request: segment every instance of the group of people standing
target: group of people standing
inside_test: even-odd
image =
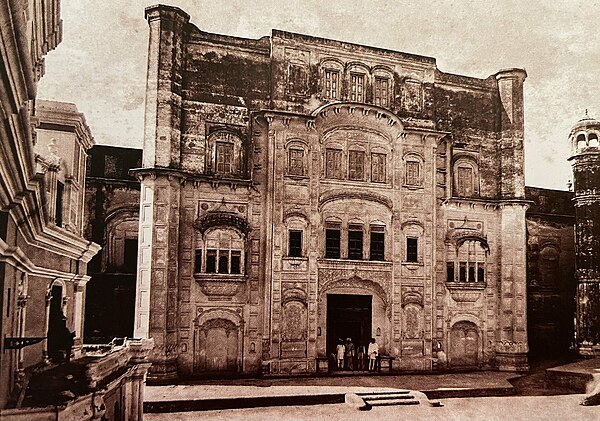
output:
[[[371,338],[368,346],[363,345],[359,345],[357,350],[351,338],[347,338],[345,342],[340,338],[337,343],[335,358],[337,361],[337,368],[340,370],[344,369],[354,371],[354,362],[357,361],[357,370],[362,371],[367,370],[367,363],[368,365],[368,371],[376,371],[377,367],[377,358],[379,355],[379,347],[376,342],[375,338]]]

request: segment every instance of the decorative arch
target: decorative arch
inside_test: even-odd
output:
[[[371,73],[371,67],[370,67],[364,63],[357,61],[351,61],[345,64],[345,71],[348,72],[352,71],[355,68],[359,68],[363,69],[366,73],[366,75],[372,74]]]
[[[243,218],[232,212],[222,211],[218,211],[216,212],[208,212],[195,220],[194,224],[194,228],[198,230],[203,234],[211,228],[220,227],[227,227],[236,230],[245,237],[246,237],[250,230],[250,227],[245,218]]]
[[[303,212],[299,210],[291,210],[286,212],[285,212],[283,216],[283,222],[285,222],[293,218],[301,219],[305,221],[308,224],[310,222],[308,216]]]
[[[354,276],[349,278],[329,281],[322,285],[319,291],[319,296],[322,297],[330,290],[341,288],[347,288],[366,289],[376,294],[382,301],[384,305],[384,309],[388,309],[389,300],[385,291],[380,284],[370,280],[361,278],[357,276]]]
[[[283,293],[281,302],[282,306],[291,301],[296,301],[302,303],[306,306],[308,301],[307,300],[307,295],[305,291],[301,289],[297,288],[286,289]]]
[[[194,320],[194,326],[199,327],[205,325],[208,321],[218,319],[223,319],[229,321],[239,328],[243,327],[244,322],[240,314],[235,311],[231,309],[210,309],[200,313]]]
[[[240,315],[230,309],[210,309],[199,314],[194,321],[194,341],[193,352],[194,372],[198,374],[202,372],[241,371],[243,354],[243,321]]]
[[[392,201],[386,196],[373,192],[340,190],[334,190],[322,194],[319,199],[319,203],[318,207],[320,212],[326,204],[333,201],[347,199],[357,199],[369,201],[381,204],[391,210],[393,207]]]

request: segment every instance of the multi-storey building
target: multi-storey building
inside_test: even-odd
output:
[[[109,419],[142,419],[141,388],[148,365],[144,360],[148,347],[144,342],[128,343],[112,352],[100,352],[81,360],[82,338],[87,263],[98,252],[99,246],[83,237],[86,151],[93,145],[93,139],[84,117],[73,104],[36,100],[36,86],[44,71],[44,55],[58,45],[62,35],[59,0],[8,0],[0,4],[0,107],[0,274],[0,419],[31,420],[57,418],[85,420],[105,416]],[[69,339],[73,333],[75,363],[60,362],[62,352],[66,350],[64,335],[68,328]]]
[[[130,169],[141,167],[141,149],[135,149],[101,145],[97,145],[90,149],[86,182],[86,200],[84,236],[102,246],[102,250],[94,256],[88,265],[90,280],[87,285],[86,310],[84,336],[86,343],[107,343],[116,337],[120,338],[133,336],[135,281],[137,263],[139,211],[139,193],[140,183],[128,173]]]
[[[315,372],[317,359],[331,354],[338,339],[350,337],[359,346],[376,337],[383,355],[393,357],[392,367],[403,370],[431,370],[438,362],[438,353],[443,350],[450,368],[476,367],[527,370],[526,269],[526,208],[523,166],[523,69],[507,69],[482,79],[441,72],[433,58],[274,30],[270,36],[256,40],[206,33],[192,25],[186,12],[166,5],[145,9],[150,31],[143,167],[135,172],[141,181],[140,235],[135,335],[154,338],[156,345],[149,379],[159,381],[221,371],[285,373]]]

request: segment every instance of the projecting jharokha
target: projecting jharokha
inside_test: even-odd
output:
[[[156,6],[145,9],[150,31],[143,164],[136,174],[141,181],[139,260],[137,279],[135,336],[155,338],[149,382],[223,371],[281,374],[314,372],[334,352],[339,338],[351,338],[357,349],[375,337],[383,363],[399,370],[476,367],[509,370],[527,370],[526,269],[526,209],[523,160],[523,69],[502,70],[484,79],[443,73],[432,58],[274,30],[270,36],[254,40],[203,32],[190,23],[188,15],[176,7]]]

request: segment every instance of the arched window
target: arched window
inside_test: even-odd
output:
[[[598,137],[596,133],[590,133],[588,136],[588,146],[591,147],[596,147],[596,149],[599,145],[599,142]]]
[[[576,148],[579,150],[585,148],[587,145],[586,137],[584,133],[581,133],[577,136],[576,141]]]
[[[322,91],[323,99],[332,100],[340,100],[342,95],[342,90],[341,90],[343,79],[343,64],[337,59],[330,58],[322,61],[321,65]]]
[[[479,196],[479,180],[478,167],[475,161],[469,157],[470,158],[460,158],[455,161],[453,169],[454,169],[454,195],[460,197],[475,197]]]
[[[306,176],[308,172],[307,163],[308,154],[307,151],[307,146],[305,142],[298,140],[289,141],[286,147],[287,151],[287,175],[301,177]]]
[[[211,157],[206,168],[212,173],[223,176],[239,175],[242,171],[242,141],[238,135],[228,130],[219,130],[209,135],[208,140],[208,149],[210,152],[209,157]]]
[[[480,283],[484,283],[486,279],[486,268],[487,248],[478,240],[470,240],[463,241],[457,248],[453,245],[448,245],[447,260],[447,282]]]
[[[420,187],[423,185],[422,172],[422,158],[418,155],[414,153],[411,153],[406,155],[404,159],[405,163],[405,178],[404,182],[406,187]]]
[[[205,232],[203,239],[200,233],[197,234],[197,246],[195,252],[195,264],[194,273],[241,274],[245,273],[244,262],[244,239],[236,230],[224,227],[219,227]]]

